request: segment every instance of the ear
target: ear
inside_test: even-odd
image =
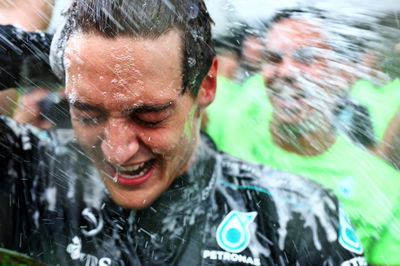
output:
[[[208,73],[205,78],[204,78],[202,83],[197,97],[197,101],[200,107],[204,108],[206,107],[213,102],[216,93],[217,79],[218,61],[216,57],[214,57],[213,61]]]

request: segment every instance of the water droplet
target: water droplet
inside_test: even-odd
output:
[[[190,19],[193,19],[197,17],[199,12],[199,7],[195,4],[193,3],[189,5],[188,11],[188,15]]]
[[[195,66],[196,64],[196,60],[194,58],[190,57],[188,59],[189,68],[190,66],[191,68]]]

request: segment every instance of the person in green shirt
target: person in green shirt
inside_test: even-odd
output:
[[[353,98],[366,107],[370,116],[373,127],[374,143],[376,144],[367,148],[375,154],[385,160],[398,170],[400,169],[399,154],[400,147],[397,138],[400,120],[396,117],[398,117],[400,98],[400,81],[398,67],[400,63],[399,53],[395,47],[387,57],[390,57],[381,63],[374,59],[370,60],[366,60],[370,65],[379,71],[378,66],[385,70],[385,77],[380,77],[370,80],[364,79],[357,81],[350,91],[352,99]]]
[[[236,112],[246,106],[247,112],[259,112],[258,108],[264,105],[253,105],[257,108],[252,111],[253,102],[258,99],[264,99],[265,93],[261,74],[256,74],[247,79],[242,84],[237,77],[238,71],[242,72],[243,68],[239,71],[239,64],[247,65],[247,63],[239,62],[249,60],[257,56],[255,51],[262,49],[252,42],[250,42],[246,38],[250,36],[255,37],[255,33],[249,34],[248,32],[244,34],[239,32],[239,29],[233,29],[229,35],[216,37],[214,41],[218,60],[217,92],[213,103],[207,109],[207,124],[205,128],[206,132],[212,137],[218,147],[224,151],[228,151],[234,155],[240,156],[247,151],[247,144],[235,145],[232,141],[231,137],[226,138],[226,132],[230,131],[229,135],[233,135],[237,132],[232,132],[239,121],[237,119],[240,114]],[[245,126],[248,121],[242,117]],[[246,75],[254,72],[246,70]],[[240,130],[237,135],[240,138]],[[258,97],[261,93],[262,97]]]
[[[345,210],[349,213],[364,246],[368,262],[372,265],[400,265],[400,239],[400,174],[386,163],[352,143],[347,137],[337,133],[333,125],[336,119],[334,113],[336,107],[355,78],[349,70],[353,61],[335,51],[331,39],[327,38],[326,30],[320,22],[326,18],[317,13],[305,10],[281,11],[273,20],[266,37],[262,71],[263,83],[268,85],[267,93],[258,91],[248,95],[253,101],[237,110],[235,114],[240,122],[225,128],[225,145],[229,142],[229,148],[237,151],[236,155],[251,161],[266,163],[275,168],[284,170],[310,178],[333,190],[340,199]]]
[[[263,138],[264,125],[261,123],[266,116],[272,117],[272,106],[266,103],[266,93],[262,77],[259,73],[246,80],[239,88],[233,84],[228,82],[222,77],[218,77],[217,84],[217,93],[215,101],[208,108],[208,114],[209,118],[207,132],[215,142],[218,148],[223,151],[246,160],[251,161],[255,159],[249,148],[254,140],[253,137]],[[226,90],[235,91],[233,97],[226,97]],[[255,136],[257,131],[261,134]]]
[[[387,161],[394,167],[400,171],[400,105],[399,105],[396,113],[392,119],[389,123],[386,130],[382,141],[378,148],[377,147],[376,154],[377,154]]]
[[[231,36],[221,36],[214,39],[214,42],[218,60],[217,91],[214,101],[209,107],[206,112],[207,118],[206,122],[202,128],[206,130],[208,134],[210,134],[217,143],[221,143],[223,139],[221,134],[219,134],[221,131],[219,121],[225,121],[229,116],[233,105],[231,104],[240,93],[241,88],[239,84],[234,81],[235,75],[239,67],[240,49],[239,45],[236,42],[236,35]]]
[[[400,101],[400,53],[397,47],[399,40],[398,18],[400,13],[397,10],[383,12],[377,20],[375,24],[376,32],[383,38],[381,44],[383,49],[377,50],[367,50],[365,54],[360,62],[360,66],[365,66],[365,69],[370,70],[369,74],[356,82],[350,91],[351,97],[366,107],[371,117],[375,139],[375,143],[374,147],[366,147],[373,151],[379,150],[379,146],[382,146],[382,142],[390,121],[398,121],[393,119],[398,109]],[[379,156],[385,157],[378,153]],[[387,162],[391,162],[388,158]]]
[[[382,141],[385,131],[389,123],[396,113],[397,112],[400,99],[400,79],[397,78],[382,86],[378,86],[367,80],[360,80],[351,88],[351,96],[362,104],[368,108],[373,124],[375,136],[379,142]]]

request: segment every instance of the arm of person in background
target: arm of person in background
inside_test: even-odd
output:
[[[15,110],[13,117],[18,123],[25,123],[30,124],[40,129],[49,129],[54,126],[49,120],[44,118],[41,113],[40,102],[45,100],[48,96],[50,92],[50,89],[44,88],[39,87],[34,89],[28,93],[19,97],[18,104]]]
[[[18,98],[18,94],[17,90],[16,90],[12,88],[2,91],[0,91],[0,115],[12,116],[15,109]]]
[[[31,31],[47,29],[51,16],[54,0],[4,0],[0,2],[0,24],[4,25],[7,24],[14,24]],[[0,114],[10,116],[12,116],[18,97],[18,93],[15,89],[11,88],[0,92]],[[3,69],[4,60],[0,60]]]
[[[389,162],[392,166],[399,170],[400,170],[400,107],[396,114],[392,119],[387,128],[382,142],[377,149],[376,154],[381,157],[385,160]]]

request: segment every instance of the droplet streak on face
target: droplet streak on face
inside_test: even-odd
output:
[[[342,64],[338,62],[336,54],[328,44],[323,33],[321,28],[317,25],[298,19],[285,19],[272,26],[266,37],[266,50],[271,54],[279,55],[279,59],[275,56],[275,60],[263,65],[263,75],[266,86],[270,89],[269,97],[274,108],[275,118],[282,123],[293,124],[297,124],[313,118],[316,112],[323,114],[330,118],[332,109],[336,104],[337,99],[342,90],[347,89],[349,81],[340,76],[343,72]],[[288,105],[291,109],[285,110]]]
[[[84,112],[72,104],[71,111],[74,128],[79,142],[96,164],[112,197],[116,203],[129,208],[140,209],[152,203],[161,193],[167,189],[173,180],[187,169],[197,142],[199,119],[197,101],[188,94],[181,95],[182,80],[180,38],[178,31],[171,31],[155,40],[135,39],[128,37],[106,38],[91,34],[76,35],[71,38],[66,53],[66,58],[69,62],[67,69],[66,91],[70,99],[91,107]],[[154,172],[145,183],[135,186],[124,186],[111,180],[107,164],[131,166],[155,159]],[[171,102],[170,106],[160,112],[135,112],[127,114],[127,110],[133,110],[141,106],[153,106],[167,105]],[[97,118],[97,123],[83,124],[78,118],[86,115]],[[149,126],[141,120],[148,120],[149,116],[153,120],[159,117],[162,121],[158,124]]]

